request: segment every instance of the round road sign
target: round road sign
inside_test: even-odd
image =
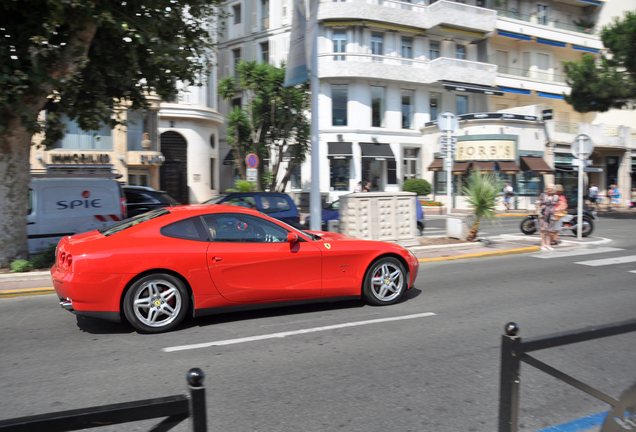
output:
[[[574,140],[571,146],[571,151],[574,156],[579,159],[587,159],[592,153],[594,149],[594,146],[589,136],[585,134],[579,134]]]
[[[246,165],[249,168],[255,168],[257,167],[259,163],[259,159],[257,155],[255,154],[248,154],[245,159]]]

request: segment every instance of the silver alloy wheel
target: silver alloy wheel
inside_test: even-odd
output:
[[[399,296],[402,292],[403,280],[404,275],[401,269],[392,263],[388,262],[383,264],[375,269],[374,273],[371,280],[371,290],[374,296],[379,300],[383,302],[387,302],[392,300]]]
[[[140,322],[150,327],[156,328],[163,327],[171,323],[178,317],[182,307],[182,303],[181,294],[175,285],[164,279],[158,279],[145,282],[135,293],[133,304],[133,308],[135,315]]]

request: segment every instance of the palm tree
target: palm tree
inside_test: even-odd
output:
[[[495,210],[497,197],[502,189],[503,183],[496,175],[488,173],[481,173],[478,168],[467,177],[466,185],[462,187],[462,192],[475,217],[474,223],[470,229],[466,239],[468,241],[475,241],[479,228],[480,220],[483,218],[490,220],[495,220]]]

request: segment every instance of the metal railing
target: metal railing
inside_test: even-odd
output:
[[[501,355],[499,415],[499,432],[518,432],[518,420],[520,384],[520,366],[522,361],[592,396],[607,403],[613,407],[617,405],[618,400],[528,355],[528,352],[597,339],[636,331],[636,320],[608,324],[602,327],[590,327],[552,335],[537,337],[524,341],[517,335],[519,330],[517,324],[511,322],[505,325],[505,333],[502,337]]]
[[[558,29],[593,35],[597,34],[596,29],[560,21],[534,15],[522,14],[516,11],[510,11],[498,8],[494,8],[497,12],[499,17],[509,18],[546,26],[553,27]]]
[[[193,432],[207,432],[207,424],[205,394],[205,389],[203,385],[204,375],[200,369],[194,367],[188,371],[187,378],[190,395],[179,395],[115,404],[22,417],[0,421],[0,432],[59,432],[101,427],[106,426],[166,417],[165,419],[153,427],[151,431],[168,431],[186,419],[190,417]]]
[[[391,65],[410,66],[420,68],[455,67],[470,70],[476,70],[494,73],[497,71],[497,66],[493,64],[466,60],[443,57],[439,57],[433,60],[427,60],[413,59],[402,57],[365,53],[343,52],[335,53],[320,53],[319,57],[324,59],[336,61],[367,62],[377,62]]]
[[[553,82],[564,83],[565,85],[567,76],[553,73],[545,70],[535,69],[526,69],[516,68],[505,66],[498,66],[498,73],[501,74],[510,75],[534,79]]]
[[[424,2],[412,2],[396,0],[347,0],[343,2],[355,3],[375,4],[394,8],[411,10],[418,13],[436,13],[440,10],[451,10],[472,13],[484,16],[492,16],[496,14],[495,10],[443,0],[437,1],[429,5]],[[330,3],[334,0],[320,0],[324,3]]]

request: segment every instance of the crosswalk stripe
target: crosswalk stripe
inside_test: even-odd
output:
[[[573,256],[588,255],[594,254],[612,252],[625,250],[620,248],[604,247],[599,248],[579,250],[577,251],[551,252],[546,253],[546,252],[530,255],[535,258],[547,259],[569,257]]]
[[[632,256],[627,256],[610,258],[604,259],[584,261],[574,263],[577,264],[591,266],[601,266],[618,264],[625,263],[636,262],[636,255],[630,255]]]

